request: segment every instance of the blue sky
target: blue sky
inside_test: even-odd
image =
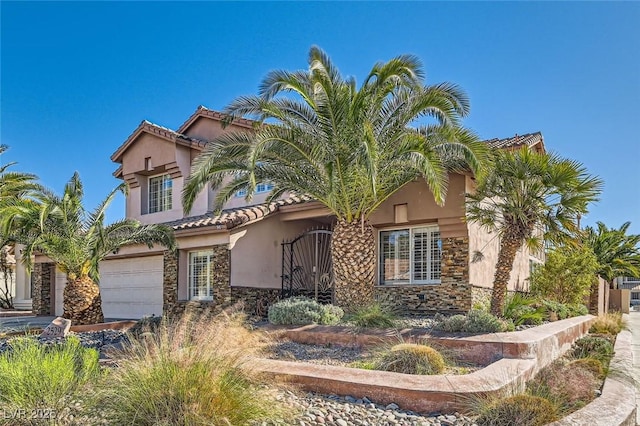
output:
[[[219,110],[238,95],[255,93],[260,79],[271,69],[305,69],[308,48],[315,44],[327,51],[343,73],[362,79],[374,63],[404,53],[416,54],[425,64],[428,82],[452,81],[462,86],[470,96],[473,111],[465,123],[484,138],[502,137],[542,130],[547,148],[583,163],[591,173],[601,176],[606,184],[601,202],[593,206],[585,222],[590,224],[599,220],[616,227],[631,219],[633,232],[640,233],[640,132],[640,2],[549,2],[405,3],[357,2],[349,3],[97,2],[1,2],[0,141],[12,147],[0,160],[20,162],[14,169],[35,172],[45,184],[59,191],[76,169],[85,183],[87,205],[94,206],[118,183],[110,174],[117,168],[108,158],[144,118],[175,129],[201,104]],[[123,197],[114,202],[108,218],[114,220],[124,215]]]

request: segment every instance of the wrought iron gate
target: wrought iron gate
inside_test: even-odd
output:
[[[282,297],[303,296],[314,299],[321,303],[333,303],[334,283],[330,244],[331,238],[331,231],[323,229],[309,231],[291,240],[282,242]]]

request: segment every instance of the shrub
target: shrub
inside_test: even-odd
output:
[[[624,325],[623,322],[622,315],[619,311],[598,316],[593,324],[590,329],[590,333],[603,334],[617,335],[622,329]]]
[[[594,358],[581,358],[572,361],[569,363],[569,367],[574,368],[578,368],[586,370],[591,372],[595,377],[600,379],[604,378],[605,374],[604,369],[602,363],[598,360]]]
[[[510,331],[515,328],[512,322],[502,320],[492,315],[488,312],[479,310],[472,310],[466,315],[454,315],[450,317],[438,316],[436,318],[437,322],[435,326],[435,329],[447,332],[489,333],[493,332]]]
[[[583,304],[579,303],[575,304],[566,304],[551,300],[543,300],[542,303],[543,307],[546,312],[549,319],[552,320],[560,320],[575,316],[586,315],[588,311],[587,307]]]
[[[512,320],[515,326],[526,324],[529,325],[538,325],[542,323],[545,317],[545,312],[543,308],[533,306],[536,302],[535,298],[525,296],[521,293],[516,292],[510,295],[507,299],[503,312],[503,317]]]
[[[387,352],[383,354],[375,363],[375,369],[400,373],[428,375],[441,373],[445,367],[445,361],[441,354],[436,350],[426,345],[402,343],[394,346]]]
[[[556,420],[558,417],[555,406],[549,401],[540,397],[529,395],[517,395],[498,400],[490,405],[481,413],[476,422],[479,426],[541,426]]]
[[[269,322],[274,324],[287,325],[326,324],[334,324],[338,323],[345,313],[341,308],[331,305],[323,305],[313,300],[301,297],[294,297],[277,302],[269,307],[268,316]]]
[[[174,323],[162,322],[154,334],[144,334],[138,339],[130,337],[131,345],[125,349],[125,355],[104,383],[95,401],[95,407],[102,412],[107,424],[130,425],[193,425],[197,424],[230,425],[248,424],[256,421],[282,418],[287,412],[266,387],[261,385],[250,361],[266,343],[261,335],[251,332],[242,326],[243,317],[223,314],[217,317],[203,316],[196,319],[186,316]]]
[[[595,254],[587,247],[574,248],[570,247],[561,247],[548,252],[545,264],[534,270],[531,279],[530,292],[535,296],[565,304],[580,304],[589,293],[592,284],[596,278],[596,274],[599,267]]]
[[[593,358],[599,361],[606,367],[613,355],[613,345],[612,341],[602,336],[594,335],[591,335],[578,339],[575,343],[571,353],[574,358]]]
[[[0,406],[8,412],[19,409],[31,413],[40,410],[53,410],[59,414],[64,412],[74,397],[78,397],[85,386],[95,381],[99,376],[98,352],[94,349],[89,349],[82,347],[78,338],[70,335],[64,342],[44,345],[34,339],[25,337],[11,340],[8,349],[0,355]],[[8,419],[0,417],[0,424],[15,424],[16,419]]]
[[[347,320],[358,327],[375,328],[387,328],[394,327],[397,316],[393,308],[380,302],[376,302],[367,306],[356,309],[352,314],[348,316]]]
[[[599,387],[599,382],[596,375],[593,371],[593,366],[588,363],[570,363],[566,364],[560,361],[558,361],[544,368],[536,377],[536,378],[528,383],[527,389],[530,394],[544,398],[554,403],[562,413],[567,413],[573,411],[582,407],[591,401],[595,396],[595,390]]]

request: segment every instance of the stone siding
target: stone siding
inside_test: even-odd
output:
[[[479,307],[485,308],[489,310],[491,302],[492,292],[492,288],[481,287],[477,286],[472,286],[472,307],[481,308]]]
[[[178,252],[165,251],[164,256],[163,301],[163,313],[168,316],[181,315],[186,312],[193,313],[206,313],[204,312],[217,313],[231,305],[230,268],[230,253],[226,244],[222,245],[217,245],[213,247],[213,264],[211,270],[211,280],[213,288],[213,301],[199,301],[179,300],[178,295],[178,277],[179,271]]]
[[[262,317],[266,317],[268,312],[268,307],[275,302],[280,299],[282,291],[278,288],[266,288],[244,287],[231,287],[231,299],[233,304],[242,303],[244,311],[248,314]]]
[[[433,314],[437,312],[446,312],[450,313],[467,312],[471,309],[472,299],[471,285],[469,283],[469,237],[442,238],[442,257],[441,284],[427,285],[410,285],[376,286],[376,298],[383,301],[387,301],[397,306],[402,313],[414,315]]]
[[[55,265],[51,263],[36,263],[34,265],[32,274],[33,278],[32,311],[35,315],[52,315],[51,302],[51,284],[52,276],[55,272]]]

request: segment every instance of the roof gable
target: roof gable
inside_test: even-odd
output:
[[[204,118],[210,119],[221,122],[227,117],[225,114],[208,108],[204,106],[200,105],[192,115],[178,128],[177,132],[181,134],[185,134],[199,119]],[[235,118],[233,121],[233,125],[246,128],[253,129],[256,122],[255,121],[243,118]]]
[[[496,149],[513,149],[525,146],[536,149],[538,151],[545,152],[544,139],[540,131],[534,133],[529,133],[522,135],[517,134],[511,137],[501,139],[495,138],[483,141],[485,143],[491,148]]]

